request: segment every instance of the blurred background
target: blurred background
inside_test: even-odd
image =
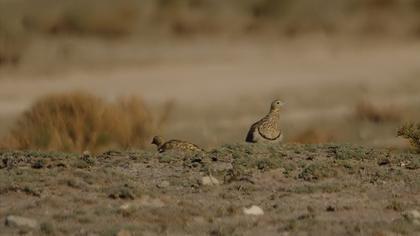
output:
[[[266,113],[272,100],[278,97],[286,102],[281,119],[285,134],[285,143],[315,143],[338,142],[397,148],[405,147],[408,143],[396,137],[397,128],[404,122],[420,120],[420,0],[92,0],[88,1],[78,0],[0,0],[0,133],[2,148],[74,151],[93,150],[105,150],[110,148],[151,149],[150,137],[156,134],[166,137],[192,141],[207,148],[212,148],[227,143],[243,142],[249,126]]]

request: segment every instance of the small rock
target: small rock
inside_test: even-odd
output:
[[[420,212],[416,210],[411,210],[407,211],[403,213],[402,212],[403,217],[412,223],[418,225],[420,225]]]
[[[33,163],[31,167],[35,169],[39,169],[44,168],[46,164],[44,160],[40,159],[37,160]]]
[[[132,205],[128,203],[125,203],[118,208],[123,211],[129,210],[132,206]]]
[[[336,210],[335,207],[331,206],[327,206],[326,211],[329,212],[334,212]]]
[[[100,235],[90,232],[92,233],[88,233],[87,236],[98,236]]]
[[[390,164],[390,160],[387,158],[382,158],[384,159],[380,159],[377,163],[379,164],[377,165],[383,166],[381,165],[386,165]]]
[[[264,211],[259,207],[255,205],[252,206],[248,208],[244,208],[243,210],[244,214],[249,215],[256,215],[254,216],[264,215]]]
[[[157,184],[157,187],[160,188],[166,188],[170,186],[170,182],[165,180],[166,181],[163,181]]]
[[[82,156],[90,156],[91,154],[89,150],[85,150],[84,152],[83,150]]]
[[[56,168],[57,167],[67,168],[69,166],[64,162],[60,162],[56,164]]]
[[[211,176],[206,176],[202,177],[200,184],[201,182],[201,184],[206,186],[219,185],[220,183],[215,177]]]
[[[38,222],[35,220],[28,218],[17,216],[10,215],[6,217],[5,225],[9,227],[26,227],[34,229],[39,227]]]
[[[116,235],[117,236],[131,236],[131,235],[130,231],[123,229],[119,231]]]

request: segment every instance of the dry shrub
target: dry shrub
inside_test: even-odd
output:
[[[5,65],[18,65],[21,60],[25,50],[28,43],[28,36],[24,36],[21,29],[18,24],[14,25],[10,23],[5,23],[6,18],[0,14],[0,66]],[[13,20],[12,18],[7,20]]]
[[[16,44],[14,40],[9,38],[4,37],[0,37],[0,66],[5,65],[16,65],[20,62],[22,55],[22,47],[18,44]],[[1,35],[1,30],[0,33]]]
[[[417,34],[418,14],[420,9],[418,0],[241,0],[226,0],[222,1],[208,0],[94,0],[87,1],[81,0],[64,1],[46,0],[28,1],[24,0],[0,1],[0,16],[8,15],[5,19],[6,24],[23,21],[27,32],[34,32],[46,34],[74,34],[105,37],[123,36],[132,33],[142,37],[152,34],[159,36],[164,32],[180,36],[186,36],[200,34],[237,33],[244,32],[249,34],[258,30],[265,30],[272,33],[279,33],[286,36],[295,36],[307,33],[320,33],[333,34],[361,32],[364,36],[367,30],[374,30],[380,33],[392,33],[406,35]],[[396,20],[400,24],[390,24]],[[14,19],[10,20],[11,15]]]
[[[409,140],[412,145],[419,151],[420,151],[420,123],[416,124],[412,123],[408,123],[400,127],[397,134],[398,136],[403,137]]]
[[[314,128],[309,128],[294,137],[291,141],[295,143],[310,144],[314,144],[329,143],[333,142],[336,138],[334,134],[331,132]]]
[[[132,0],[123,0],[119,1],[107,0],[86,1],[76,0],[66,3],[61,3],[54,1],[45,0],[42,4],[50,4],[52,9],[36,9],[39,11],[32,11],[24,16],[24,21],[27,27],[32,30],[39,31],[50,34],[69,34],[92,35],[98,35],[104,37],[124,36],[130,33],[134,30],[137,19],[140,13],[136,2]]]
[[[356,105],[354,114],[357,120],[365,120],[376,123],[387,122],[396,122],[401,120],[400,111],[396,108],[391,106],[385,107],[378,107],[367,101],[361,101]]]
[[[9,148],[70,151],[82,151],[86,150],[95,151],[99,151],[110,148],[144,147],[153,129],[152,117],[149,111],[143,102],[138,98],[133,97],[129,98],[124,98],[114,103],[108,103],[97,97],[88,93],[82,92],[73,92],[69,93],[48,95],[40,99],[26,112],[22,115],[3,144]]]

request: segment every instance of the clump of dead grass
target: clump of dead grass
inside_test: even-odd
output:
[[[361,101],[356,105],[354,113],[355,118],[359,120],[366,120],[374,123],[391,122],[397,122],[401,120],[400,112],[397,108],[392,106],[384,107],[379,107],[368,101]]]
[[[404,124],[404,125],[400,127],[397,133],[398,136],[403,137],[409,140],[411,144],[415,147],[417,151],[420,151],[420,123],[415,124],[413,123],[407,123],[409,124]]]
[[[124,148],[135,147],[140,148],[144,147],[148,140],[153,129],[153,122],[151,114],[142,100],[136,97],[122,98],[113,103],[107,102],[91,94],[79,91],[62,94],[54,94],[45,96],[34,103],[32,107],[21,116],[7,138],[4,140],[3,145],[9,148],[20,149],[56,150],[65,151],[75,151],[79,152],[85,150],[98,151],[110,148]]]

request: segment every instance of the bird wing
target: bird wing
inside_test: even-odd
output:
[[[194,144],[183,141],[177,140],[170,140],[164,144],[162,148],[164,151],[169,150],[188,151],[202,151],[204,150]]]
[[[282,132],[281,131],[278,126],[278,122],[275,120],[268,117],[266,117],[262,119],[258,126],[258,131],[261,136],[265,139],[273,141],[276,140],[281,137]]]

